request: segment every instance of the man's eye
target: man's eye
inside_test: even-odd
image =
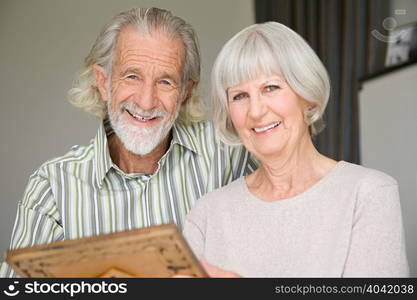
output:
[[[172,85],[172,83],[170,81],[166,80],[160,80],[159,83],[163,85]]]
[[[241,100],[247,97],[249,95],[246,93],[240,93],[234,96],[233,97],[232,99],[235,100]]]
[[[137,80],[138,78],[138,76],[131,74],[133,75],[128,75],[127,78],[133,80]]]

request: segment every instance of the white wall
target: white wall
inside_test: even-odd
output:
[[[85,144],[94,136],[98,126],[98,121],[73,107],[66,101],[66,92],[71,86],[73,75],[80,67],[101,27],[117,12],[137,6],[149,7],[153,6],[169,9],[193,25],[199,37],[202,56],[202,75],[201,94],[207,97],[209,72],[214,59],[223,44],[236,32],[254,22],[254,13],[252,0],[162,0],[158,1],[118,0],[0,0],[0,135],[2,139],[0,149],[0,252],[5,251],[8,247],[18,202],[21,198],[29,176],[36,169],[46,160],[64,154],[73,144]]]
[[[417,85],[417,65],[364,82],[360,96],[360,114],[361,157],[363,165],[384,171],[394,177],[399,183],[402,210],[405,228],[407,251],[410,267],[411,276],[417,277],[417,142]],[[417,0],[390,0],[390,17],[395,18],[398,26],[417,22]]]
[[[410,267],[411,275],[417,277],[417,145],[417,64],[410,66],[364,82],[360,95],[360,125],[361,147],[361,157],[363,165],[383,171],[394,177],[399,183],[401,205],[405,229],[407,252]]]

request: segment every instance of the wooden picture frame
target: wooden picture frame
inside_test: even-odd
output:
[[[94,236],[71,240],[58,241],[52,243],[6,251],[6,261],[21,277],[81,277],[85,278],[92,277],[171,277],[175,275],[180,275],[196,277],[207,277],[206,273],[199,263],[180,232],[174,224],[170,224]]]

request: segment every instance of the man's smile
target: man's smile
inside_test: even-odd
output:
[[[149,122],[149,121],[157,119],[160,116],[142,116],[136,113],[132,112],[127,109],[126,110],[127,113],[138,121],[143,122]]]

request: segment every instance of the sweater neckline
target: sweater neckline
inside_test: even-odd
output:
[[[299,194],[292,197],[287,198],[273,201],[266,201],[259,198],[253,194],[249,189],[246,180],[246,176],[241,177],[242,183],[244,187],[244,192],[249,195],[248,199],[252,202],[258,202],[256,203],[269,206],[274,205],[282,205],[290,203],[294,203],[309,197],[307,196],[327,183],[330,179],[334,177],[334,175],[338,173],[339,169],[343,169],[342,168],[349,163],[342,160],[337,162],[335,166],[322,178],[316,183],[312,186],[303,192]]]

